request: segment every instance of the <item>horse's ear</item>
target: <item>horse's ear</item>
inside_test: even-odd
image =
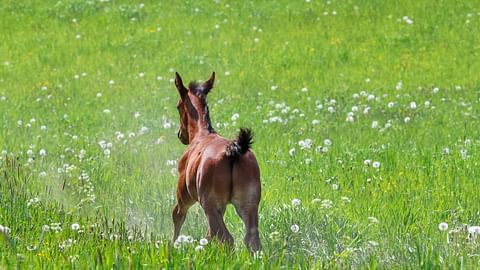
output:
[[[182,99],[187,94],[188,90],[184,85],[182,80],[179,74],[176,72],[175,84],[178,91]]]
[[[214,82],[215,78],[215,72],[212,72],[212,74],[210,78],[202,84],[204,91],[205,96],[213,87]]]

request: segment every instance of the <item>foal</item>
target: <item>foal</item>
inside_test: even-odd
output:
[[[176,194],[177,202],[172,213],[174,228],[173,240],[175,241],[185,220],[188,209],[196,202],[199,202],[205,213],[208,223],[208,238],[216,237],[221,241],[233,245],[233,238],[227,229],[223,219],[227,204],[232,203],[245,225],[246,231],[244,240],[247,247],[254,252],[261,248],[258,227],[258,207],[261,195],[260,172],[256,159],[250,148],[252,141],[252,135],[250,129],[241,129],[236,140],[227,140],[215,132],[211,124],[206,98],[214,83],[215,73],[204,83],[191,82],[187,89],[184,85],[180,76],[177,72],[176,74],[175,84],[180,96],[177,106],[180,117],[180,128],[178,132],[178,137],[181,142],[188,146],[178,163],[179,177]]]

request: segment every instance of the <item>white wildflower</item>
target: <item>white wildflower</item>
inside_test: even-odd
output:
[[[476,235],[480,234],[480,226],[470,226],[468,229],[468,231],[470,234],[474,234]]]
[[[301,200],[299,199],[293,199],[292,202],[292,206],[295,207],[302,205],[301,204]]]
[[[71,229],[75,231],[78,231],[80,229],[80,225],[76,223],[74,223],[71,225]]]
[[[440,229],[438,230],[445,231],[448,229],[448,224],[444,222],[440,223],[438,227]]]

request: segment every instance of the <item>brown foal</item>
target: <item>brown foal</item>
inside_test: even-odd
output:
[[[184,85],[180,76],[177,72],[175,83],[181,98],[177,105],[180,117],[180,128],[178,132],[178,137],[181,142],[188,146],[178,163],[179,177],[176,194],[177,202],[172,213],[174,228],[173,240],[175,241],[185,220],[188,209],[196,202],[199,202],[205,213],[208,223],[208,238],[216,237],[221,241],[233,245],[233,238],[227,229],[223,219],[227,204],[233,204],[237,213],[245,224],[246,232],[244,240],[247,247],[254,252],[261,248],[258,227],[258,208],[261,194],[260,173],[256,159],[250,148],[252,141],[252,135],[250,129],[241,129],[236,140],[228,140],[216,133],[211,125],[206,98],[214,83],[215,73],[206,81],[202,83],[191,82],[187,89]]]

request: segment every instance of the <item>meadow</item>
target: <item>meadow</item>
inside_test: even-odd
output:
[[[480,60],[480,1],[353,0],[251,1],[130,1],[96,0],[24,1],[2,0],[0,12],[0,268],[193,269],[471,269],[480,268],[480,208],[479,195],[480,173]],[[182,241],[173,246],[171,212],[175,202],[178,160],[185,148],[176,137],[179,121],[175,105],[179,97],[172,80],[177,70],[185,80],[206,80],[214,70],[218,77],[208,99],[213,128],[225,137],[233,138],[241,127],[251,127],[255,135],[254,149],[262,174],[262,199],[260,209],[261,252],[251,256],[243,244],[244,225],[230,206],[224,218],[236,241],[233,251],[214,241],[203,243],[207,228],[204,214],[198,204],[191,209],[182,231]]]

